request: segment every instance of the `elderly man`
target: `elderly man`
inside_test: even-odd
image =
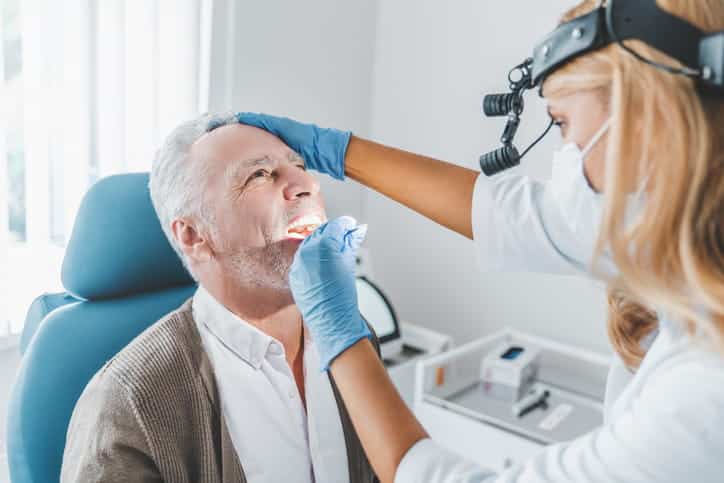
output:
[[[304,168],[304,159],[268,132],[236,123],[234,116],[225,119],[206,116],[179,126],[167,139],[154,162],[150,183],[152,201],[168,239],[200,286],[194,297],[150,327],[98,372],[80,397],[69,427],[61,479],[65,482],[83,481],[256,482],[367,482],[376,480],[330,375],[319,371],[318,353],[303,327],[300,313],[295,305],[288,284],[288,272],[299,243],[327,218],[318,182]]]

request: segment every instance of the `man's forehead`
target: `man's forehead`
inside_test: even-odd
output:
[[[218,160],[237,160],[256,159],[275,154],[280,155],[290,150],[280,139],[264,130],[241,124],[231,124],[220,127],[201,136],[191,147],[191,155],[211,161]]]

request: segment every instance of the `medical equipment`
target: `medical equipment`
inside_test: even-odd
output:
[[[511,345],[505,342],[485,356],[482,360],[480,374],[480,378],[482,382],[481,388],[487,396],[498,398],[511,403],[517,402],[529,392],[537,374],[537,364],[539,352],[536,348],[531,346]]]
[[[532,57],[525,60],[510,71],[508,77],[510,93],[486,95],[483,101],[483,112],[488,117],[507,116],[507,122],[501,140],[503,147],[480,156],[480,166],[484,174],[491,176],[519,164],[521,159],[548,133],[553,125],[552,119],[543,133],[520,154],[513,142],[524,107],[523,93],[527,90],[542,86],[546,77],[559,68],[578,57],[615,43],[642,62],[672,74],[690,77],[696,80],[702,97],[724,95],[724,31],[707,34],[688,22],[659,8],[655,0],[622,1],[618,0],[604,0],[599,7],[592,12],[562,24],[535,47]],[[640,40],[679,61],[684,67],[676,67],[657,63],[641,55],[623,42],[632,39]]]
[[[516,403],[512,405],[512,413],[519,418],[523,417],[537,408],[547,409],[547,400],[550,395],[550,391],[547,390],[540,387],[535,387],[530,389],[528,393]]]
[[[429,358],[440,354],[452,348],[453,344],[452,338],[448,335],[431,330],[405,321],[400,321],[401,344],[390,346],[388,342],[381,345],[386,369],[399,394],[410,409],[414,409],[416,370],[417,364]]]
[[[391,302],[380,286],[374,282],[375,278],[373,271],[372,257],[370,251],[364,247],[360,247],[357,252],[355,264],[356,285],[359,311],[367,322],[373,329],[380,343],[380,350],[383,361],[392,363],[392,358],[404,352],[401,325],[393,306]]]
[[[453,344],[452,338],[448,335],[399,320],[391,301],[378,284],[374,282],[374,276],[371,252],[363,247],[357,251],[356,268],[356,282],[359,310],[365,319],[372,327],[380,343],[380,351],[386,369],[398,392],[408,406],[413,409],[416,364],[421,361],[450,349]]]
[[[398,354],[402,348],[402,340],[397,316],[389,300],[379,287],[365,276],[357,276],[356,283],[359,311],[367,322],[373,329],[380,343],[380,347],[383,359],[388,359],[391,355]]]
[[[572,440],[595,429],[603,423],[603,401],[610,358],[553,341],[506,329],[427,359],[417,365],[414,412],[430,435],[435,441],[488,468],[501,470],[517,461],[525,461],[541,452],[546,445]],[[536,374],[527,393],[517,402],[489,396],[483,389],[485,382],[481,376],[481,362],[490,356],[500,358],[507,350],[516,347],[535,352]],[[511,351],[507,357],[513,356],[516,351]]]

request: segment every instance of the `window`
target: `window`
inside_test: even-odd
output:
[[[211,0],[4,0],[0,1],[0,225],[0,337],[20,332],[27,308],[35,297],[45,292],[61,291],[60,270],[64,247],[70,235],[78,205],[89,186],[99,178],[119,172],[148,171],[155,149],[165,134],[177,124],[206,110],[208,78],[208,43]]]

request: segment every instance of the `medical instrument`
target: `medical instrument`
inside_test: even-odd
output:
[[[482,382],[481,388],[487,396],[498,398],[511,403],[517,402],[529,392],[537,374],[539,350],[533,346],[513,345],[503,343],[489,353],[481,360],[480,378]]]
[[[547,400],[550,395],[550,391],[541,387],[532,387],[526,395],[517,402],[511,406],[512,412],[516,417],[521,418],[538,408],[547,409]]]
[[[618,0],[603,0],[598,8],[590,13],[562,24],[534,48],[533,56],[512,68],[508,76],[510,93],[485,95],[483,102],[483,112],[487,117],[507,116],[507,122],[501,139],[502,147],[481,156],[479,161],[482,172],[490,176],[518,165],[520,161],[550,130],[553,125],[552,120],[543,133],[521,154],[513,143],[524,107],[523,95],[526,90],[541,86],[547,76],[576,58],[615,43],[642,62],[675,75],[682,75],[696,80],[702,98],[724,96],[724,31],[708,34],[686,21],[659,8],[655,0],[622,1]],[[625,40],[639,40],[679,61],[682,67],[661,64],[645,57],[626,44]]]
[[[354,218],[346,216],[333,219],[322,225],[303,241],[295,254],[289,274],[289,284],[294,300],[302,315],[305,325],[314,339],[322,370],[328,370],[331,362],[345,350],[363,338],[373,338],[370,329],[359,312],[354,267],[356,262],[357,250],[364,240],[367,229],[366,225],[359,225]]]

